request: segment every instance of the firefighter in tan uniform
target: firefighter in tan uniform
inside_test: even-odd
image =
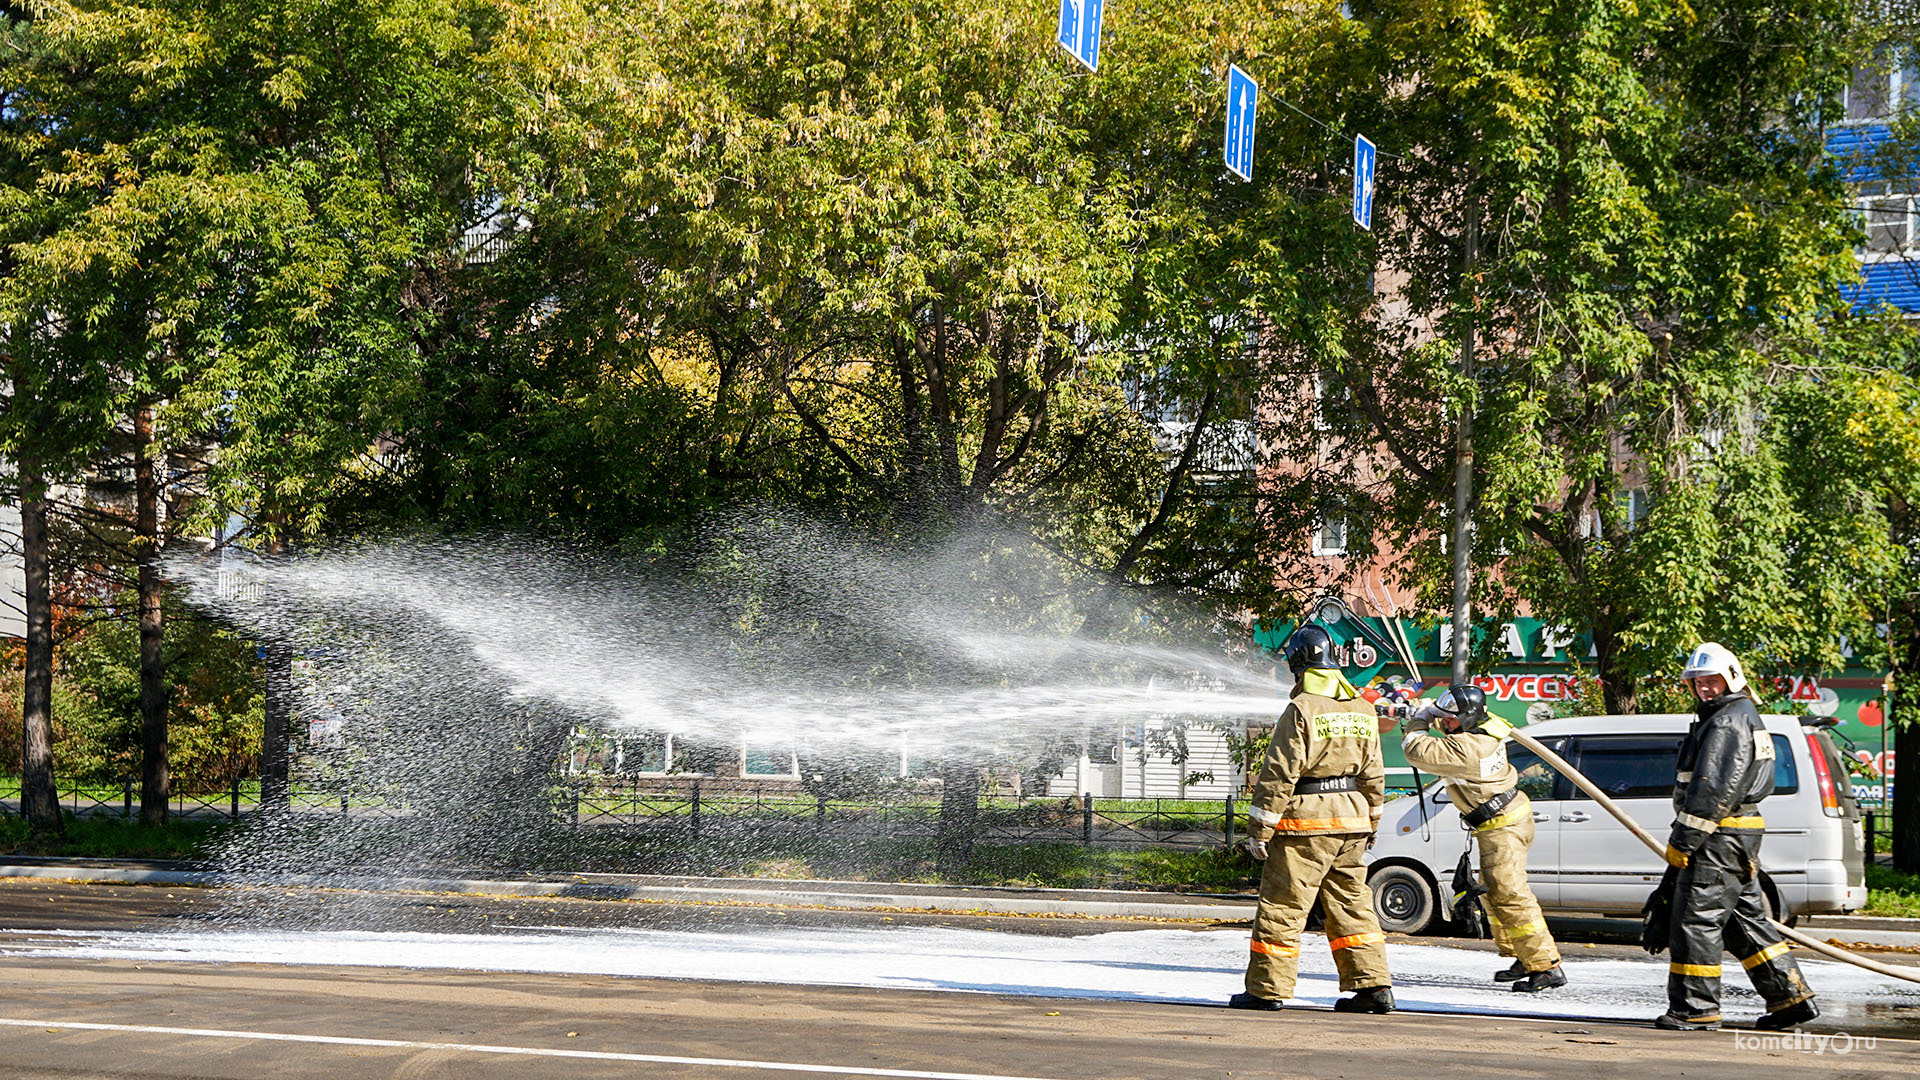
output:
[[[1296,680],[1291,703],[1277,724],[1249,806],[1249,851],[1264,862],[1244,992],[1233,995],[1227,1004],[1236,1009],[1278,1010],[1295,989],[1300,935],[1315,900],[1322,901],[1325,931],[1343,990],[1354,993],[1335,1002],[1336,1011],[1386,1013],[1395,1010],[1382,933],[1373,910],[1362,857],[1379,820],[1386,791],[1376,714],[1340,673],[1327,632],[1310,624],[1293,633],[1284,650]]]
[[[1481,878],[1486,891],[1481,900],[1501,956],[1514,958],[1514,965],[1494,976],[1497,982],[1511,982],[1513,991],[1532,993],[1566,984],[1560,955],[1527,879],[1527,858],[1535,833],[1529,798],[1517,789],[1518,773],[1508,762],[1503,742],[1512,727],[1487,713],[1484,692],[1474,685],[1453,686],[1406,721],[1402,746],[1408,764],[1446,779],[1452,800],[1478,844]]]

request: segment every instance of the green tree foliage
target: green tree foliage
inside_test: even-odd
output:
[[[1301,361],[1272,343],[1324,338],[1366,277],[1344,210],[1343,144],[1283,111],[1264,131],[1262,184],[1230,180],[1218,155],[1227,62],[1242,61],[1288,98],[1325,104],[1338,84],[1327,63],[1351,29],[1333,4],[1271,5],[1244,19],[1213,3],[1153,7],[1111,18],[1106,71],[1085,78],[1052,42],[1053,12],[1030,4],[942,5],[906,0],[726,6],[659,0],[615,12],[566,7],[511,15],[488,62],[502,102],[486,152],[501,254],[467,272],[444,362],[397,411],[395,470],[367,489],[386,506],[399,494],[422,520],[521,525],[643,539],[711,505],[771,499],[831,514],[900,519],[918,529],[1009,514],[1095,573],[1168,590],[1195,589],[1258,607],[1274,604],[1274,553],[1261,537],[1300,502],[1252,479],[1266,447],[1254,432],[1275,365]]]
[[[1379,243],[1382,269],[1405,282],[1358,334],[1348,375],[1371,419],[1399,451],[1386,529],[1419,555],[1407,564],[1410,582],[1436,584],[1454,418],[1437,408],[1388,419],[1389,404],[1422,398],[1474,404],[1477,585],[1482,610],[1509,611],[1524,600],[1538,616],[1592,633],[1610,710],[1634,709],[1636,685],[1702,636],[1799,659],[1814,649],[1793,599],[1795,506],[1775,436],[1763,430],[1772,382],[1838,302],[1836,287],[1856,274],[1839,172],[1821,161],[1820,120],[1844,83],[1850,54],[1846,5],[1652,4],[1618,6],[1523,1],[1356,4],[1378,70],[1393,88],[1373,114],[1386,144],[1417,148],[1382,167],[1381,187],[1395,193]],[[1458,341],[1470,323],[1479,338],[1471,376],[1460,375]],[[1461,242],[1471,215],[1482,239],[1470,262]]]

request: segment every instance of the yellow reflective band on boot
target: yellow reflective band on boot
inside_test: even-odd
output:
[[[1765,825],[1764,817],[1756,816],[1733,817],[1723,818],[1717,823],[1719,828],[1740,829],[1764,829]]]
[[[1335,951],[1368,944],[1383,942],[1385,937],[1384,933],[1376,932],[1369,932],[1330,939],[1328,943],[1331,951]]]
[[[1677,850],[1670,845],[1665,848],[1664,857],[1666,862],[1670,865],[1677,868],[1686,868],[1691,860],[1688,854]]]
[[[1267,955],[1283,957],[1298,957],[1298,945],[1289,946],[1265,943],[1257,940],[1251,940],[1250,945],[1250,951]]]
[[[1671,963],[1669,968],[1670,973],[1685,976],[1708,978],[1722,978],[1723,971],[1720,965]]]
[[[1742,967],[1748,970],[1765,963],[1789,951],[1791,947],[1790,942],[1782,941],[1765,948],[1742,960]]]

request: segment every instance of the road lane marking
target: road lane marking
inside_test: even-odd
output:
[[[417,1050],[443,1050],[496,1055],[582,1059],[740,1069],[898,1078],[905,1080],[1048,1080],[1043,1078],[1002,1075],[891,1069],[867,1067],[576,1050],[281,1033],[61,1021],[0,1018],[0,1026],[24,1028],[172,1035],[199,1038],[217,1038]]]

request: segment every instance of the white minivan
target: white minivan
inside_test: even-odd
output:
[[[1776,791],[1761,804],[1767,824],[1761,855],[1763,888],[1776,917],[1789,923],[1802,914],[1857,911],[1865,902],[1863,825],[1841,757],[1824,727],[1803,725],[1799,717],[1768,715],[1763,718],[1775,744]],[[1509,740],[1507,753],[1531,802],[1536,833],[1528,864],[1530,883],[1544,910],[1563,914],[1635,916],[1665,870],[1665,863],[1588,797],[1523,746]],[[1674,817],[1671,799],[1679,744],[1694,717],[1684,714],[1569,717],[1528,725],[1526,732],[1579,770],[1657,838],[1664,840]],[[1432,781],[1416,796],[1387,803],[1376,842],[1367,856],[1376,912],[1384,929],[1414,934],[1445,918],[1453,874],[1463,850],[1477,868],[1478,854],[1442,782]]]

